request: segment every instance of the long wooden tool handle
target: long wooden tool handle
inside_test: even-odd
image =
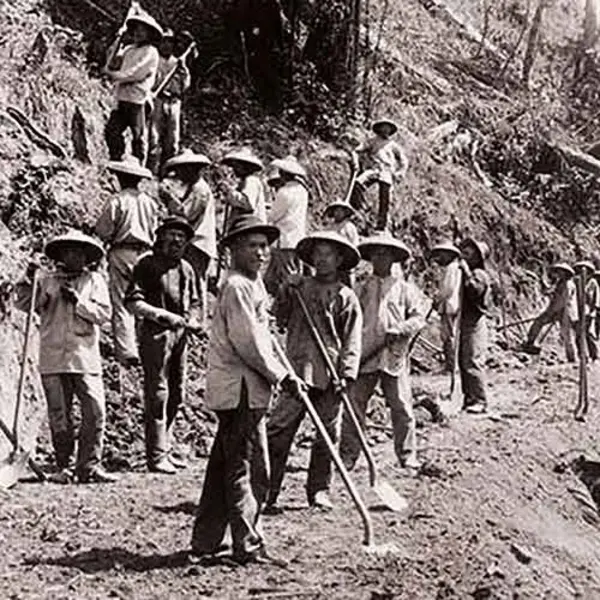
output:
[[[334,386],[339,388],[341,381],[338,372],[329,355],[317,326],[311,314],[301,293],[297,288],[293,288],[295,296],[300,306],[310,331],[312,337],[320,352],[328,370]],[[355,428],[368,465],[371,486],[375,486],[377,479],[377,474],[375,462],[362,427],[359,421],[352,403],[346,392],[342,390],[340,396],[345,409],[348,413]]]
[[[175,74],[180,67],[179,62],[166,74],[166,75],[162,81],[156,89],[152,93],[152,97],[155,98],[159,96],[164,90],[168,85],[173,78]],[[178,57],[178,61],[186,62],[185,61],[196,45],[196,42],[191,42],[189,45],[180,57]]]
[[[307,393],[304,393],[299,396],[306,408],[318,432],[325,442],[332,459],[362,519],[364,532],[363,544],[370,546],[373,541],[373,529],[371,519],[367,509],[339,455],[336,448]],[[294,375],[294,370],[287,356],[275,338],[272,341],[274,350],[290,375]]]
[[[13,422],[13,434],[15,441],[15,447],[19,446],[19,418],[23,395],[29,349],[30,333],[35,311],[38,282],[38,275],[37,270],[33,272],[31,295],[25,330],[23,348],[20,366],[20,370]]]

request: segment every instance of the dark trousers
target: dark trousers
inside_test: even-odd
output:
[[[169,447],[168,435],[178,410],[183,400],[186,375],[185,371],[186,355],[186,332],[166,330],[155,332],[143,328],[140,337],[140,354],[144,375],[145,434],[147,464],[153,466],[168,455]]]
[[[263,537],[258,524],[268,488],[269,472],[265,418],[266,409],[249,409],[247,393],[243,387],[239,406],[234,409],[216,411],[219,423],[206,470],[204,482],[193,528],[191,547],[196,554],[214,553],[222,543],[228,526],[231,530],[234,556],[243,556],[261,549],[263,545]]]
[[[459,366],[465,406],[478,403],[487,404],[485,376],[485,358],[488,343],[487,326],[486,320],[484,316],[474,319],[465,319],[461,321],[459,341]]]
[[[351,197],[350,202],[355,209],[360,210],[368,210],[369,205],[366,193],[367,188],[376,183],[378,184],[378,207],[376,229],[383,230],[387,228],[390,208],[392,189],[391,184],[381,181],[373,170],[368,170],[361,174],[355,184]]]
[[[275,503],[281,488],[288,456],[295,435],[306,413],[306,409],[301,399],[282,394],[269,418],[267,428],[269,454],[272,471],[271,483],[269,493],[269,503]],[[309,504],[313,501],[315,494],[320,491],[327,491],[330,487],[332,472],[332,460],[325,442],[318,434],[312,445],[306,488]],[[335,445],[339,437],[341,400],[334,390],[332,385],[325,390],[310,387],[309,396],[330,437]]]
[[[124,136],[124,132],[129,128],[132,136],[132,154],[137,157],[142,165],[146,162],[146,113],[144,104],[136,104],[128,102],[119,102],[117,106],[111,113],[105,127],[105,140],[108,147],[109,155],[111,160],[116,161],[121,160],[126,151]]]

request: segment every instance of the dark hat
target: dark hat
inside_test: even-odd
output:
[[[392,130],[391,135],[394,135],[398,130],[397,124],[393,121],[387,118],[383,118],[374,122],[372,126],[372,131],[377,134],[379,134],[383,128],[388,127]]]
[[[312,266],[312,256],[315,244],[322,242],[326,242],[334,245],[341,254],[343,258],[340,269],[346,271],[353,269],[360,262],[360,254],[356,248],[345,238],[337,232],[333,231],[322,231],[310,235],[302,239],[296,246],[296,254],[302,261]]]
[[[56,261],[60,261],[61,252],[64,247],[77,245],[81,247],[88,257],[88,262],[92,263],[97,262],[103,258],[105,253],[103,247],[98,241],[78,230],[73,229],[65,234],[57,236],[49,241],[46,245],[44,249],[45,254],[51,259]]]
[[[251,214],[241,215],[234,220],[229,227],[226,233],[220,242],[221,246],[229,246],[237,238],[241,235],[256,233],[264,234],[267,238],[269,244],[275,242],[280,237],[280,231],[277,227],[265,223],[255,215]]]
[[[461,249],[465,248],[469,246],[473,247],[479,255],[479,258],[482,263],[488,258],[490,253],[490,249],[487,243],[482,241],[479,241],[473,238],[469,237],[464,239],[460,244]]]
[[[363,259],[370,260],[373,251],[378,248],[385,248],[393,253],[395,262],[403,262],[411,257],[411,252],[407,245],[393,237],[389,231],[381,231],[370,237],[366,238],[363,242],[358,245],[358,249]]]
[[[326,207],[324,212],[324,216],[330,216],[333,212],[337,208],[344,210],[347,217],[356,216],[357,212],[352,205],[348,202],[342,200],[338,200],[330,203]]]
[[[170,229],[176,229],[184,232],[188,240],[192,239],[195,233],[193,229],[186,219],[180,216],[167,216],[161,223],[155,231],[155,236],[158,237],[163,232]]]

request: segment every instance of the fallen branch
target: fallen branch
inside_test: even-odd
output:
[[[25,114],[15,107],[11,106],[6,109],[6,113],[20,126],[33,143],[44,149],[51,151],[56,157],[63,159],[67,159],[67,152],[57,142],[53,140],[45,133],[35,125],[31,121]]]
[[[578,150],[563,144],[550,144],[549,145],[559,152],[569,164],[576,166],[589,172],[596,176],[600,176],[600,161],[589,154]]]

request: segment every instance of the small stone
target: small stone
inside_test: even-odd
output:
[[[512,543],[510,548],[512,552],[519,562],[523,564],[528,564],[533,560],[533,556],[530,550],[524,547],[514,543]]]

